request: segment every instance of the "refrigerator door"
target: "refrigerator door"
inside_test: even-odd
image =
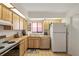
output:
[[[66,32],[66,27],[64,23],[54,23],[53,25],[52,23],[53,32],[60,32],[58,33],[62,32]]]
[[[51,46],[53,52],[66,52],[66,34],[64,33],[53,33],[52,37],[53,35],[53,39],[51,40],[52,42],[51,41],[52,46],[51,44],[52,48]]]

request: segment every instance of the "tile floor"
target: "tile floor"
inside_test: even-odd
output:
[[[50,50],[41,50],[35,49],[37,50],[30,50],[30,48],[27,52],[27,54],[26,52],[24,56],[69,56],[65,53],[54,53]]]

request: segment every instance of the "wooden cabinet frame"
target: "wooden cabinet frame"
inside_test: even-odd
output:
[[[20,19],[18,15],[14,13],[13,14],[13,30],[20,30]]]
[[[2,6],[2,19],[6,21],[8,21],[12,23],[12,13],[13,13],[10,9],[3,5]]]
[[[7,7],[1,3],[0,6],[0,20],[8,21],[12,23],[13,25],[13,19],[14,21],[13,16],[13,14],[15,14],[19,17],[19,21],[18,21],[19,23],[18,28],[19,26],[18,30],[20,30],[20,22],[20,18],[24,19],[22,20],[24,21],[25,19],[16,13],[14,11],[10,10],[11,9]],[[24,28],[24,26],[23,24],[21,27],[23,27],[21,30],[23,30]],[[12,28],[14,31],[13,27]],[[24,24],[24,22],[22,23]],[[26,30],[27,29],[25,29],[25,30]]]
[[[40,48],[40,37],[29,37],[27,38],[28,40],[28,48]]]

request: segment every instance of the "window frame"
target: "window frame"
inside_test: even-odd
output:
[[[31,29],[32,33],[43,33],[43,22],[35,22],[31,22]],[[33,32],[32,28],[32,24],[35,23],[37,23],[37,31],[35,32]],[[38,29],[39,28],[38,23],[41,23],[42,27],[42,31],[39,32]]]

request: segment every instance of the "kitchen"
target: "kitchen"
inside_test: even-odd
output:
[[[31,4],[25,3],[0,3],[0,56],[68,56],[75,55],[71,53],[73,52],[70,52],[71,47],[69,46],[72,45],[68,42],[71,42],[67,40],[71,38],[68,36],[68,32],[71,28],[69,27],[68,29],[68,26],[73,26],[68,24],[67,20],[71,22],[71,19],[67,17],[69,17],[70,14],[69,13],[68,16],[64,16],[67,15],[65,12],[64,13],[65,9],[63,10],[62,10],[65,7],[67,12],[69,10],[72,5],[72,8],[74,4],[58,4],[58,5],[56,4],[33,4],[29,3]],[[55,8],[54,10],[53,8],[53,13],[52,11],[50,7],[51,7],[52,5],[54,9]],[[56,9],[58,8],[59,10],[60,11],[56,10]],[[64,7],[62,7],[62,5],[66,6]],[[59,7],[59,6],[62,8],[61,10]],[[50,8],[48,9],[46,11],[46,8]],[[45,9],[42,8],[45,7]],[[61,13],[60,13],[61,11],[63,12]],[[51,6],[49,7],[47,6]],[[54,7],[56,6],[56,8]],[[69,9],[67,9],[68,7]],[[71,11],[70,13],[72,13]],[[69,43],[70,45],[68,45]],[[48,12],[49,11],[51,12]],[[70,35],[70,32],[69,33]]]

